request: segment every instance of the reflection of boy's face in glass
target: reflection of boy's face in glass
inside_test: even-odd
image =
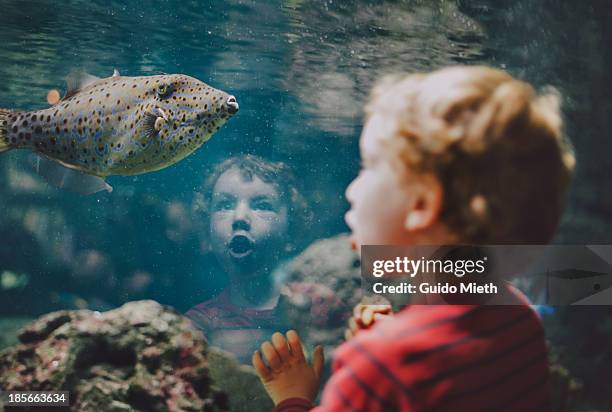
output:
[[[230,168],[219,177],[213,189],[211,208],[210,232],[213,251],[219,261],[227,271],[234,272],[272,270],[284,249],[288,227],[287,208],[275,185],[263,181],[257,175],[253,175],[251,180],[245,179],[237,168]]]

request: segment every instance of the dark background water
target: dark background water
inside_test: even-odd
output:
[[[241,111],[199,151],[178,164],[158,172],[135,177],[110,177],[115,192],[85,197],[48,187],[29,171],[26,152],[0,154],[0,316],[35,316],[51,310],[80,307],[105,309],[133,299],[153,298],[183,310],[217,292],[224,282],[211,263],[191,209],[196,193],[213,165],[226,157],[249,152],[290,164],[300,178],[301,188],[315,210],[315,222],[298,235],[304,244],[347,230],[342,217],[347,207],[343,190],[359,169],[357,142],[362,122],[362,106],[373,83],[383,74],[429,70],[452,64],[485,64],[505,69],[539,87],[551,85],[563,92],[566,130],[575,147],[578,165],[568,207],[555,242],[585,244],[612,242],[612,184],[612,143],[610,139],[612,76],[612,6],[609,1],[338,1],[291,0],[252,1],[88,1],[0,0],[0,107],[28,109],[45,108],[47,90],[63,87],[63,77],[77,68],[105,78],[117,67],[123,75],[146,75],[159,71],[188,74],[236,95]],[[570,316],[574,325],[583,325],[563,335],[567,342],[583,342],[602,317],[602,313]],[[599,337],[583,353],[602,352],[611,342]]]

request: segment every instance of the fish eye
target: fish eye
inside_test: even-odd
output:
[[[159,98],[166,98],[170,96],[172,92],[172,85],[162,83],[157,86],[157,88],[156,92]]]

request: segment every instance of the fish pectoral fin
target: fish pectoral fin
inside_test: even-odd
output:
[[[112,192],[112,187],[101,177],[92,175],[73,169],[64,166],[56,161],[50,159],[43,156],[34,154],[30,157],[30,161],[37,174],[47,181],[51,185],[74,192],[85,195],[89,195],[104,190],[108,192]]]
[[[156,107],[156,108],[151,109],[151,113],[156,116],[159,117],[163,118],[166,122],[169,119],[167,115],[163,109],[159,108]]]
[[[143,119],[144,124],[143,129],[146,137],[151,138],[155,137],[164,125],[169,121],[169,117],[163,109],[156,107],[145,113],[144,120]]]
[[[62,99],[63,100],[71,97],[86,87],[102,79],[99,78],[83,71],[76,71],[71,73],[66,77],[67,89],[66,93]]]
[[[142,130],[147,139],[150,139],[156,137],[158,133],[161,128],[162,124],[160,124],[160,118],[163,122],[163,117],[158,116],[151,111],[144,113],[142,122],[143,122]]]

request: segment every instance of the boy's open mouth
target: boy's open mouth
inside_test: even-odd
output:
[[[237,258],[241,258],[245,257],[249,255],[253,252],[253,241],[248,237],[244,235],[235,235],[231,240],[229,244],[229,252],[231,256]]]

